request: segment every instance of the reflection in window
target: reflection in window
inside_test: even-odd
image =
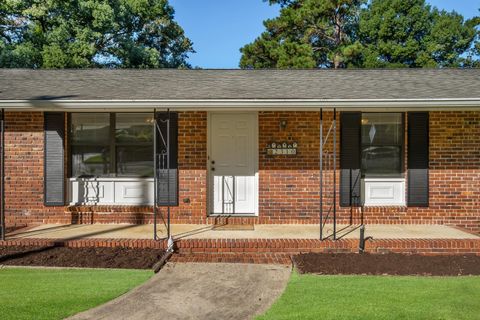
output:
[[[72,143],[85,144],[91,144],[95,145],[102,144],[108,145],[109,141],[110,123],[110,117],[109,113],[78,113],[72,114],[71,121],[71,127]]]
[[[402,113],[362,113],[362,120],[361,133],[362,147],[361,156],[362,174],[365,176],[400,176],[402,172],[402,160],[403,132]]]
[[[73,177],[86,176],[98,176],[147,177],[153,176],[153,115],[148,113],[74,113],[71,116],[71,169]]]
[[[117,146],[117,175],[122,176],[139,176],[144,177],[153,176],[153,161],[152,157],[153,147],[151,146]]]
[[[100,146],[72,146],[72,176],[100,176],[109,174],[110,158],[109,148]]]
[[[115,129],[116,141],[118,143],[148,143],[150,146],[153,142],[153,118],[152,114],[142,113],[138,113],[134,114],[130,113],[117,113],[116,116],[116,125]]]
[[[153,176],[153,118],[152,114],[144,113],[128,114],[130,113],[117,113],[115,124],[116,156],[116,172],[118,176]]]

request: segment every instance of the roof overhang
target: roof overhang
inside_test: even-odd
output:
[[[329,109],[336,108],[340,110],[386,110],[480,110],[480,98],[471,98],[459,99],[361,99],[357,100],[327,99],[263,99],[241,100],[224,99],[214,100],[0,100],[0,108],[18,111],[95,111],[112,110],[135,111],[144,111],[156,109],[187,110],[254,110],[316,110],[320,108]]]

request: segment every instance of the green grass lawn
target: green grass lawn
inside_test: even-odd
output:
[[[264,315],[257,318],[262,320],[267,319],[337,319],[456,319],[480,319],[480,277],[429,277],[397,276],[338,276],[300,275],[294,272],[284,293]]]
[[[5,268],[0,270],[0,319],[61,319],[65,317],[101,304],[122,294],[150,278],[154,273],[148,270],[94,269],[49,269]]]

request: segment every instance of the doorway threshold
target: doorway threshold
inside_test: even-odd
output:
[[[255,230],[255,225],[257,221],[258,216],[254,214],[214,214],[208,216],[209,219],[213,226],[212,230],[222,231],[229,230]]]

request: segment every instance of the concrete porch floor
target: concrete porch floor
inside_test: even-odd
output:
[[[45,224],[29,229],[19,230],[7,235],[7,240],[32,238],[55,239],[85,239],[89,238],[116,239],[153,239],[153,225],[106,224],[76,225]],[[176,224],[172,224],[172,234],[175,239],[319,239],[319,225],[255,225],[255,230],[215,230],[212,225]],[[366,236],[370,236],[376,239],[480,239],[477,235],[460,230],[456,228],[443,225],[372,225],[366,225]],[[337,225],[337,238],[359,238],[359,226]],[[166,229],[163,225],[158,225],[158,237],[166,237]],[[328,236],[332,234],[332,225],[326,225],[324,235]]]

